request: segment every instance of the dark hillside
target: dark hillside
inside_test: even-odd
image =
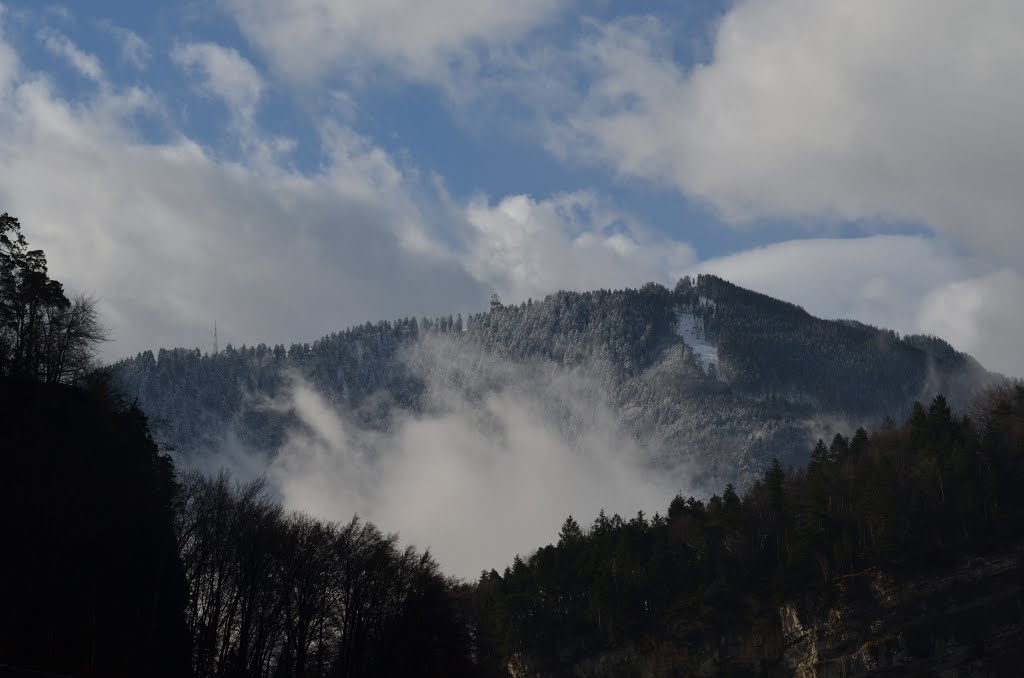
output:
[[[785,469],[777,462],[742,496],[729,486],[706,502],[678,495],[661,515],[628,517],[599,515],[585,528],[570,516],[564,523],[557,544],[544,546],[499,571],[484,572],[471,592],[479,657],[486,657],[485,674],[498,676],[510,665],[522,676],[847,676],[887,675],[1018,676],[1024,653],[1024,503],[1019,489],[1024,479],[1024,385],[992,392],[977,410],[978,419],[955,416],[941,396],[926,407],[917,405],[904,425],[818,443],[805,470]]]
[[[159,452],[149,435],[145,417],[135,406],[123,407],[106,396],[63,385],[0,379],[0,418],[4,432],[0,466],[0,519],[6,545],[0,566],[0,663],[78,676],[188,676],[188,639],[183,614],[187,590],[177,551],[174,529],[175,486],[172,463]]]

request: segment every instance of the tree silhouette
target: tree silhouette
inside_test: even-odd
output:
[[[82,376],[92,367],[93,348],[107,337],[99,318],[94,299],[84,296],[68,299],[60,282],[49,277],[45,255],[42,250],[31,250],[16,218],[4,212],[0,217],[0,374],[54,383],[69,383]]]

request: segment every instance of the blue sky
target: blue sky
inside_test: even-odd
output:
[[[630,2],[415,0],[233,0],[149,3],[103,2],[54,4],[1,0],[0,26],[0,208],[20,217],[29,240],[47,250],[53,273],[71,289],[96,295],[116,337],[104,350],[109,359],[169,344],[208,347],[214,319],[227,342],[304,342],[349,324],[383,318],[481,310],[493,290],[512,302],[564,288],[637,286],[650,279],[671,285],[681,274],[711,270],[829,317],[847,316],[908,332],[937,333],[999,371],[1022,376],[1024,322],[1015,311],[1024,290],[1024,202],[1018,180],[1024,173],[1024,95],[1017,83],[1024,55],[1016,35],[1024,10],[1013,2],[825,2],[805,0]]]

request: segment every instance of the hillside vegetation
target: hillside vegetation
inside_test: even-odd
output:
[[[941,668],[953,675],[1017,675],[1024,638],[1024,527],[1024,500],[1019,488],[1024,475],[1024,385],[990,392],[973,417],[954,415],[941,395],[926,408],[916,404],[906,424],[817,443],[806,469],[785,469],[776,461],[745,494],[729,486],[707,501],[677,495],[662,515],[625,517],[600,515],[584,526],[569,516],[556,542],[515,560],[504,572],[486,571],[469,591],[476,654],[486,675],[514,675],[574,676],[783,676],[866,675],[883,668],[895,675],[926,675]]]
[[[352,327],[309,344],[233,347],[212,355],[196,349],[149,350],[114,366],[119,387],[156,420],[161,440],[184,455],[218,450],[229,435],[252,450],[273,456],[296,419],[266,403],[287,391],[290,376],[299,375],[357,426],[386,432],[397,413],[422,413],[438,378],[473,398],[508,385],[509,378],[496,378],[494,365],[536,366],[588,375],[598,386],[594,397],[607,398],[621,428],[643,443],[652,465],[671,468],[687,462],[701,473],[703,485],[712,488],[730,482],[746,487],[775,456],[794,466],[806,463],[806,448],[825,429],[878,425],[885,417],[904,418],[915,400],[928,401],[941,392],[956,406],[998,378],[937,338],[908,336],[855,323],[817,319],[798,308],[707,275],[681,281],[673,291],[652,283],[638,290],[567,292],[462,318],[408,319]],[[445,344],[442,362],[423,348],[426,342]],[[460,370],[456,383],[447,373],[454,367]]]

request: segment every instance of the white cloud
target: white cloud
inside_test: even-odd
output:
[[[466,236],[467,268],[477,279],[487,282],[504,297],[516,301],[540,297],[560,289],[584,290],[602,288],[637,287],[652,280],[670,284],[695,260],[693,250],[685,243],[649,235],[628,215],[612,208],[589,191],[557,195],[545,200],[537,200],[525,195],[507,196],[494,205],[482,197],[470,202],[466,209],[468,228]]]
[[[653,474],[643,469],[647,455],[629,435],[619,429],[611,407],[601,395],[607,390],[582,373],[565,368],[513,365],[441,339],[421,341],[414,349],[415,370],[426,378],[428,399],[422,415],[400,415],[389,434],[359,429],[306,384],[296,383],[282,406],[294,412],[301,421],[274,459],[267,475],[281,493],[286,506],[332,520],[345,520],[354,513],[399,532],[404,542],[430,547],[446,570],[469,579],[556,539],[561,522],[571,513],[585,526],[602,508],[632,516],[637,510],[660,511],[685,480],[685,468]],[[466,393],[482,394],[470,401]]]
[[[569,0],[523,0],[516,2],[501,0],[443,0],[429,3],[416,0],[351,0],[347,2],[333,2],[329,0],[220,0],[233,15],[247,39],[262,49],[278,70],[294,80],[308,82],[336,73],[355,74],[365,69],[380,66],[394,68],[414,78],[434,79],[442,76],[451,61],[471,57],[472,48],[515,39],[555,14]]]
[[[96,294],[117,341],[106,349],[109,358],[167,345],[209,346],[213,321],[217,319],[223,343],[307,340],[354,323],[395,316],[448,313],[452,308],[482,308],[488,291],[465,272],[452,255],[417,244],[432,241],[409,176],[395,166],[387,154],[347,129],[324,126],[324,166],[309,174],[269,162],[228,163],[171,128],[168,143],[139,141],[135,121],[141,117],[164,124],[159,98],[145,90],[105,87],[84,101],[66,102],[44,76],[30,72],[17,74],[0,99],[0,204],[19,218],[32,245],[45,249],[54,275],[72,289]]]
[[[100,21],[97,26],[112,37],[120,44],[122,61],[140,70],[146,69],[152,56],[148,43],[136,33],[126,28],[117,25],[109,21]]]
[[[56,56],[65,59],[68,64],[83,76],[97,83],[103,83],[104,75],[102,67],[97,57],[81,50],[65,35],[53,29],[41,29],[36,35],[46,49]]]
[[[564,119],[549,143],[569,156],[604,162],[622,173],[674,186],[688,196],[710,202],[729,219],[789,218],[877,219],[923,223],[938,232],[1020,265],[1024,244],[1024,198],[1017,179],[1024,174],[1024,135],[1019,134],[1019,120],[1024,118],[1024,89],[1015,86],[1024,67],[1024,45],[1018,30],[1024,23],[1024,5],[1009,0],[980,3],[926,0],[832,3],[809,0],[739,1],[718,24],[711,61],[683,71],[671,57],[671,38],[654,19],[633,19],[595,27],[575,54],[592,77],[578,108]]]
[[[987,368],[1014,376],[1024,376],[1024,359],[1019,349],[1024,336],[1024,320],[1014,311],[1024,291],[1024,279],[1012,270],[994,268],[993,264],[955,252],[929,238],[914,236],[876,236],[853,239],[821,239],[788,241],[702,262],[692,272],[711,272],[743,286],[801,305],[810,313],[827,318],[844,317],[908,333],[937,335],[978,359]]]
[[[210,43],[189,43],[176,46],[171,53],[171,59],[182,67],[198,76],[200,91],[218,97],[224,101],[232,115],[242,124],[251,124],[258,104],[266,88],[266,83],[256,68],[235,49]]]
[[[207,346],[213,321],[217,320],[223,343],[311,339],[353,323],[405,315],[430,315],[483,308],[492,289],[512,300],[543,295],[557,289],[639,285],[653,278],[669,282],[694,260],[689,246],[650,235],[634,220],[586,191],[540,199],[514,195],[492,204],[484,198],[439,210],[436,196],[381,149],[336,120],[319,123],[323,167],[311,173],[299,171],[269,154],[249,155],[230,163],[172,128],[167,143],[140,141],[135,132],[139,117],[168,124],[159,95],[147,90],[106,87],[85,101],[66,102],[44,76],[28,72],[0,99],[0,201],[23,221],[29,238],[48,253],[54,273],[72,288],[98,294],[117,341],[106,350],[110,357],[170,344]],[[210,45],[181,45],[175,58],[202,73],[202,85],[244,112],[256,106],[265,86],[256,71],[235,52]],[[256,145],[273,143],[253,124],[243,131]]]
[[[1003,269],[989,274],[951,283],[935,290],[926,297],[917,318],[918,325],[958,346],[964,346],[990,368],[1017,377],[1024,377],[1024,353],[1021,348],[1024,337],[1024,314],[1020,314],[1021,302],[1024,297],[1024,277],[1011,269]]]
[[[800,303],[818,315],[852,317],[907,332],[931,332],[946,337],[990,367],[1017,375],[1024,372],[1012,346],[1023,333],[1011,315],[994,311],[1013,301],[1021,273],[938,246],[942,239],[887,237],[783,243],[699,264],[688,244],[654,233],[595,194],[585,191],[542,197],[512,195],[447,205],[383,150],[335,119],[319,120],[323,167],[307,173],[276,160],[276,153],[250,154],[230,163],[172,128],[162,144],[140,140],[135,130],[140,117],[168,125],[159,96],[148,90],[107,85],[83,101],[66,102],[46,77],[22,70],[15,52],[0,39],[0,197],[6,210],[20,217],[32,242],[48,251],[53,272],[73,289],[98,294],[118,341],[107,349],[109,358],[167,344],[207,345],[213,320],[217,320],[224,343],[308,340],[352,323],[404,315],[429,315],[482,308],[491,289],[511,302],[561,289],[637,286],[651,279],[671,284],[685,270],[713,270],[734,281]],[[255,111],[267,86],[257,70],[234,50],[200,42],[176,48],[178,61],[201,75],[201,85],[239,111]],[[619,89],[670,90],[673,80],[641,84],[649,74],[639,67],[633,80],[604,83],[609,102]],[[279,145],[251,123],[245,132],[258,148]],[[63,55],[75,54],[61,40],[53,38]],[[634,25],[620,42],[642,30]],[[602,38],[602,49],[620,49]],[[1020,256],[1007,246],[1006,259]]]

